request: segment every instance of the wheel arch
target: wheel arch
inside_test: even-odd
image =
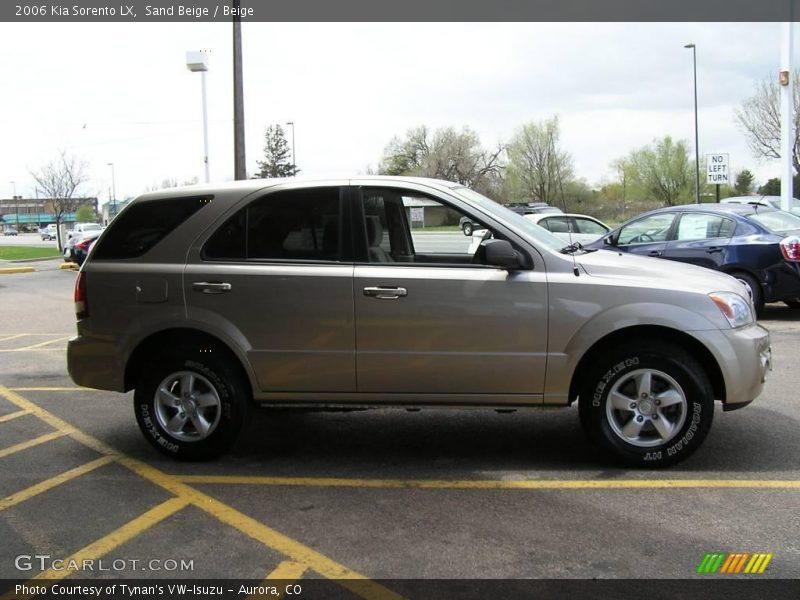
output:
[[[581,358],[572,374],[569,391],[569,404],[577,399],[580,388],[582,375],[586,372],[586,368],[610,349],[634,340],[645,343],[649,340],[670,342],[686,350],[703,368],[709,378],[714,394],[714,398],[724,403],[727,397],[724,377],[721,369],[716,359],[708,348],[701,342],[687,333],[667,327],[655,325],[634,325],[614,331],[597,340]]]
[[[251,396],[253,392],[253,380],[248,370],[242,360],[233,350],[230,346],[219,338],[207,332],[196,329],[183,327],[164,329],[151,334],[139,341],[126,362],[124,378],[124,390],[128,391],[134,388],[141,373],[147,364],[149,358],[166,348],[182,346],[194,348],[198,353],[214,351],[223,353],[239,371],[249,388]]]

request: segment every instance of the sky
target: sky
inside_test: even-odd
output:
[[[729,152],[732,172],[749,167],[759,184],[780,173],[780,163],[754,158],[735,120],[735,111],[762,80],[777,76],[780,64],[780,24],[652,23],[486,23],[242,23],[247,172],[254,173],[263,154],[263,132],[268,124],[295,122],[296,160],[304,176],[356,176],[377,165],[389,140],[415,126],[473,128],[488,148],[507,142],[524,123],[559,115],[563,148],[572,155],[576,174],[593,186],[615,179],[610,162],[666,134],[687,141],[694,152],[694,113],[691,51],[682,47],[689,42],[697,44],[700,154]],[[31,173],[56,156],[61,148],[87,162],[90,180],[81,191],[106,203],[112,183],[112,162],[118,199],[137,195],[169,178],[180,182],[203,177],[201,76],[186,69],[185,51],[204,49],[210,51],[210,69],[207,75],[211,181],[233,179],[232,26],[226,23],[1,23],[0,28],[0,197],[11,197],[15,181],[18,194],[32,198],[35,186]]]

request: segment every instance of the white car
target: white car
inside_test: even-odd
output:
[[[768,206],[777,209],[782,209],[781,200],[781,196],[738,196],[722,199],[720,202],[724,204],[747,204]],[[793,198],[788,211],[794,214],[800,216],[800,200]]]
[[[577,242],[583,244],[591,243],[610,232],[611,228],[602,222],[588,215],[568,213],[564,214],[541,213],[537,214],[528,214],[523,217],[546,229],[567,243]]]
[[[76,245],[88,238],[97,237],[104,229],[101,225],[94,223],[76,223],[73,229],[67,232],[67,238],[64,244],[64,250],[63,254],[66,261],[74,261],[74,249]]]

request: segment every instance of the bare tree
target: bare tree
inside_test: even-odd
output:
[[[736,112],[737,121],[746,135],[749,146],[754,155],[769,159],[781,159],[780,150],[781,129],[780,86],[773,78],[769,78],[757,84],[755,94],[746,100]],[[795,136],[792,154],[792,162],[795,173],[800,175],[800,71],[795,71],[793,75],[794,93],[793,103]]]
[[[59,153],[58,157],[43,166],[37,171],[31,171],[31,174],[37,183],[39,188],[50,201],[52,205],[57,227],[57,242],[59,250],[63,249],[61,234],[61,224],[65,214],[76,211],[83,199],[75,197],[77,191],[80,186],[88,181],[87,164],[83,161],[69,155],[63,148]]]
[[[559,127],[558,116],[550,119],[526,124],[514,137],[508,147],[509,164],[507,169],[509,185],[517,199],[528,201],[535,200],[553,204],[559,196],[563,199],[562,187],[573,179],[573,169],[570,155],[559,148]]]
[[[384,152],[384,156],[379,167],[380,173],[390,175],[410,175],[436,178],[459,183],[495,197],[502,171],[501,157],[506,148],[501,143],[492,151],[484,151],[478,134],[467,127],[459,131],[452,127],[442,128],[431,134],[427,127],[421,126],[408,131],[405,138],[394,137]]]

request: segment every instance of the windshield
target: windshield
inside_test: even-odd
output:
[[[515,230],[529,238],[535,244],[545,246],[554,250],[559,250],[564,247],[565,242],[531,221],[500,204],[466,187],[458,187],[451,190],[472,204],[476,205],[488,213],[513,226]]]
[[[752,214],[748,216],[748,218],[762,225],[774,233],[779,233],[796,230],[800,230],[800,217],[789,212],[777,211],[765,211]]]

